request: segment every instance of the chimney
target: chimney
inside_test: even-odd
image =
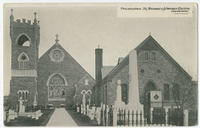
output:
[[[101,71],[102,66],[103,68],[102,55],[103,57],[102,52],[103,54],[103,49],[99,48],[95,49],[95,76],[96,82],[98,85],[102,78],[101,74],[102,76]]]
[[[96,106],[100,106],[101,102],[101,94],[100,90],[102,78],[101,69],[103,65],[102,58],[103,49],[102,49],[98,47],[98,48],[95,49],[95,77],[96,81],[95,90],[95,102]]]

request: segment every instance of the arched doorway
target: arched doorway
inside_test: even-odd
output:
[[[48,101],[65,101],[66,95],[66,88],[67,82],[62,74],[58,73],[59,74],[54,74],[50,75],[48,81],[47,80],[48,92]]]
[[[144,114],[147,119],[147,123],[150,123],[150,115],[151,109],[150,111],[151,107],[150,96],[150,91],[155,91],[156,89],[156,87],[153,81],[148,81],[146,85],[145,84],[144,93]]]

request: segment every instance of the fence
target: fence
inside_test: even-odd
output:
[[[85,107],[81,105],[82,106],[77,106],[77,112],[79,112],[90,117],[91,120],[95,120],[94,119],[97,121],[98,125],[105,126],[173,126],[177,125],[180,126],[184,125],[183,122],[183,118],[185,117],[183,114],[183,112],[177,109],[166,109],[162,108],[158,109],[159,108],[152,109],[151,114],[151,118],[150,122],[147,122],[147,119],[144,114],[143,111],[138,111],[130,110],[123,108],[118,108],[111,106],[101,105],[101,107],[89,107],[88,105]],[[175,118],[175,114],[176,116],[178,118]]]

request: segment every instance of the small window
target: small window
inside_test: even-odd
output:
[[[148,52],[145,52],[145,60],[148,60],[149,59]]]
[[[175,83],[173,86],[173,97],[175,101],[180,100],[180,86],[179,85]]]
[[[154,52],[152,52],[152,60],[154,60],[155,62],[156,58],[156,53]]]
[[[164,100],[169,100],[170,93],[169,95],[170,92],[169,89],[169,85],[168,84],[164,84]]]
[[[85,79],[85,85],[88,85],[89,80],[87,79]]]
[[[30,39],[24,34],[22,34],[17,40],[17,44],[21,46],[25,46],[29,47],[30,45]]]

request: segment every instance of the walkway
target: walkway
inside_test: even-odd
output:
[[[68,113],[65,109],[66,108],[56,108],[49,121],[47,124],[47,126],[78,126]]]

